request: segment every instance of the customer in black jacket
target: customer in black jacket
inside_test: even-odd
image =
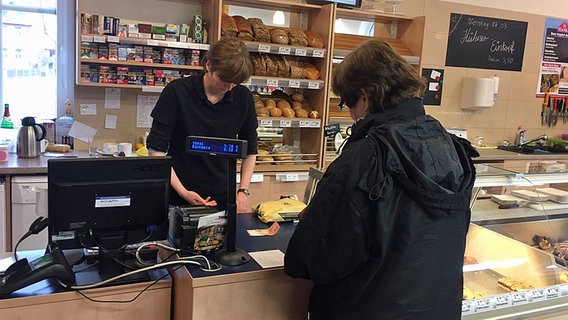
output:
[[[425,114],[421,97],[425,88],[424,80],[407,62],[386,43],[378,40],[370,40],[348,55],[333,71],[332,90],[339,95],[354,121],[352,133],[341,154],[327,169],[312,200],[304,212],[289,243],[285,257],[285,272],[290,276],[311,279],[314,283],[309,305],[310,319],[428,319],[443,320],[460,319],[463,281],[462,273],[466,236],[470,220],[469,203],[476,171],[470,157],[479,155],[467,141],[449,134],[437,120]]]

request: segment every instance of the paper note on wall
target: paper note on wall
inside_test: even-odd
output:
[[[105,128],[108,129],[116,129],[117,120],[117,116],[115,115],[106,115],[105,118]]]
[[[150,115],[159,97],[154,95],[138,95],[137,102],[137,128],[150,128],[152,123],[152,119]]]
[[[105,91],[105,109],[120,109],[121,90],[116,88],[106,88]]]

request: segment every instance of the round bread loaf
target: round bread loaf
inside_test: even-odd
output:
[[[287,118],[294,118],[295,115],[295,111],[293,109],[289,108],[282,108],[282,115]]]
[[[285,109],[283,108],[290,108],[291,110],[291,106],[289,102],[285,100],[278,100],[276,104],[277,107]]]
[[[299,109],[295,109],[295,116],[299,118],[308,118],[308,114],[309,114],[307,110],[300,108]]]
[[[269,109],[274,108],[277,106],[276,101],[272,99],[268,99],[264,101],[264,106]]]
[[[304,98],[303,94],[299,92],[296,92],[291,95],[292,102],[293,101],[301,102],[305,99]]]
[[[269,110],[266,108],[256,108],[256,113],[258,117],[268,117],[269,115]]]
[[[310,111],[308,114],[308,118],[319,118],[320,116],[318,111]]]
[[[277,107],[274,107],[269,109],[269,113],[271,117],[281,117],[283,113],[282,114],[282,109],[281,109]]]
[[[302,102],[294,101],[292,101],[291,104],[292,109],[294,110],[303,108],[303,106]]]

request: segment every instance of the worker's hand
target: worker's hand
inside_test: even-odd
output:
[[[238,192],[236,196],[237,213],[249,213],[251,212],[251,208],[250,208],[248,199],[248,195],[242,192]]]
[[[184,199],[192,205],[217,206],[217,202],[214,200],[209,196],[205,198],[203,198],[197,193],[193,191],[188,190],[183,196]]]

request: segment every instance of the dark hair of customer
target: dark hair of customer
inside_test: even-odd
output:
[[[346,56],[342,63],[336,66],[333,71],[332,91],[344,99],[344,103],[348,106],[353,106],[359,98],[361,87],[370,95],[370,113],[379,112],[378,108],[388,109],[399,105],[401,101],[411,98],[423,96],[426,86],[425,81],[412,66],[387,43],[379,40],[370,40],[361,45],[357,49]]]

